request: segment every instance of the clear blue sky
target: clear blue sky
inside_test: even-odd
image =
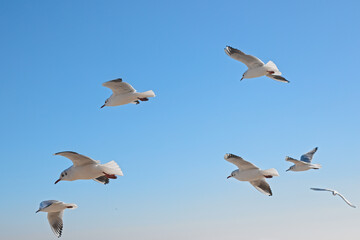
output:
[[[360,3],[356,1],[234,1],[130,1],[46,1],[1,1],[0,6],[1,87],[0,92],[1,116],[0,120],[1,170],[0,239],[46,240],[55,238],[48,225],[45,213],[34,214],[42,200],[55,199],[78,204],[79,208],[65,213],[63,239],[97,240],[101,238],[137,240],[194,240],[240,239],[257,240],[318,240],[359,239],[360,210],[350,208],[340,199],[325,193],[311,192],[308,187],[327,187],[337,189],[356,205],[360,205],[359,151],[360,147],[359,81]],[[61,171],[72,165],[69,160],[51,154],[67,150],[75,151],[104,162],[116,160],[126,175],[104,186],[93,181],[62,182],[53,185]],[[269,180],[274,196],[267,198],[247,183],[226,178],[236,167],[225,161],[222,156],[228,152],[237,154],[264,169],[273,167],[279,170],[280,177]],[[291,84],[284,84],[264,77],[239,81],[247,67],[225,55],[223,49],[227,44],[266,61],[273,60]],[[99,109],[112,91],[101,86],[103,82],[119,77],[130,83],[139,91],[153,90],[158,96],[141,104]],[[324,165],[321,170],[298,173],[285,172],[290,164],[284,161],[285,156],[297,157],[317,146],[314,162]],[[309,226],[309,231],[297,230]]]

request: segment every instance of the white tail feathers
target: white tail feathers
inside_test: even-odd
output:
[[[145,92],[139,93],[141,96],[142,97],[155,97],[155,93],[151,90]]]
[[[316,169],[318,169],[322,167],[321,164],[313,164],[313,168]]]
[[[273,74],[276,75],[281,75],[281,73],[277,67],[274,62],[270,61],[265,65],[269,68],[269,70],[275,71],[274,72]]]
[[[264,170],[262,170],[262,174],[268,176],[279,176],[279,175],[278,171],[274,168],[270,169]]]
[[[112,175],[111,174],[122,176],[123,176],[123,173],[121,169],[115,161],[111,161],[109,162],[101,165],[105,173]]]
[[[76,204],[66,204],[66,207],[70,209],[74,209],[78,207]]]

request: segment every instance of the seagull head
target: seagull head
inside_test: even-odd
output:
[[[64,180],[68,180],[68,173],[65,169],[60,175],[59,179],[57,180],[56,180],[54,184],[57,184],[59,181]]]
[[[233,172],[226,178],[228,179],[232,177],[234,177],[235,173]]]
[[[104,104],[105,105],[103,105],[99,108],[102,108],[106,106],[107,106],[107,104],[109,100],[110,99],[107,99]]]

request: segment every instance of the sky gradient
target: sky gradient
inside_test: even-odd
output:
[[[1,82],[0,95],[2,114],[0,119],[1,169],[0,239],[48,240],[56,238],[51,231],[44,213],[35,214],[41,201],[52,199],[77,204],[80,208],[64,212],[63,240],[77,239],[96,240],[100,238],[138,240],[207,240],[230,239],[265,240],[318,240],[359,239],[360,210],[348,207],[341,199],[330,194],[310,191],[310,187],[335,188],[356,205],[360,205],[359,151],[360,147],[359,79],[360,3],[355,1],[302,1],[297,3],[285,1],[133,1],[47,1],[2,1],[0,5],[0,49]],[[105,163],[115,159],[125,174],[104,187],[94,181],[54,182],[63,170],[71,165],[70,160],[52,154],[69,149]],[[223,160],[224,153],[236,154],[264,169],[276,167],[281,176],[268,180],[273,192],[272,198],[262,194],[247,183],[225,178],[237,167]],[[239,81],[247,66],[228,57],[223,50],[226,44],[258,57],[265,62],[272,60],[290,83],[286,84],[264,77]],[[139,105],[100,108],[111,93],[102,83],[120,77],[139,91],[153,90],[157,96]],[[291,164],[285,161],[285,156],[297,157],[315,147],[320,147],[312,160],[324,166],[319,171],[284,172]]]

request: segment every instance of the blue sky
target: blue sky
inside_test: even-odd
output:
[[[0,1],[1,54],[0,59],[2,85],[0,92],[2,115],[0,119],[2,172],[0,178],[1,196],[0,239],[18,239],[39,240],[55,238],[48,225],[45,213],[34,214],[42,200],[55,199],[78,204],[79,208],[65,213],[63,239],[77,239],[96,240],[100,237],[116,239],[207,239],[245,238],[250,240],[327,239],[358,239],[359,210],[347,207],[341,200],[328,194],[309,191],[309,187],[327,187],[337,189],[356,205],[360,205],[359,180],[359,141],[360,129],[358,64],[360,34],[358,9],[360,4],[356,1],[302,1],[297,3],[285,1],[133,1],[127,4],[120,1]],[[93,181],[62,182],[53,184],[63,170],[72,164],[69,160],[51,154],[67,150],[75,151],[104,162],[116,160],[126,175],[104,186]],[[264,169],[273,167],[279,170],[280,177],[269,180],[274,196],[264,196],[247,183],[226,178],[236,167],[225,161],[222,156],[228,152],[236,154]],[[291,84],[286,84],[265,78],[239,80],[247,67],[225,55],[223,49],[227,44],[266,61],[273,60]],[[99,109],[112,91],[101,86],[103,82],[119,77],[130,83],[139,91],[153,90],[158,96],[142,104]],[[287,155],[297,158],[317,145],[319,149],[313,161],[322,164],[322,170],[297,173],[284,171],[291,165],[283,160]],[[299,231],[297,227],[310,227],[310,231]]]

